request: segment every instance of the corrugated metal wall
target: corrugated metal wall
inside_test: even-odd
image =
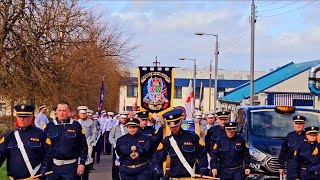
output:
[[[285,106],[313,106],[313,99],[314,99],[312,94],[308,94],[284,93],[268,93],[268,105]]]

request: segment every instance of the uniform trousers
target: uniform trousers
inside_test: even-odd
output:
[[[320,178],[320,176],[318,174],[307,172],[305,169],[301,169],[300,172],[300,180],[319,180]]]
[[[150,163],[148,163],[140,167],[134,168],[128,168],[122,165],[121,164],[119,168],[121,180],[148,180],[152,178],[151,176],[151,172]]]
[[[287,162],[286,167],[287,165],[286,172],[287,180],[295,180],[295,179],[297,175],[298,169],[297,171],[296,166],[293,160],[287,160]]]
[[[119,166],[116,166],[115,163],[116,157],[115,148],[113,148],[113,152],[112,165],[112,179],[115,180],[120,180],[119,171]]]
[[[111,154],[111,150],[112,146],[109,141],[108,139],[109,137],[110,131],[106,131],[104,134],[104,138],[103,136],[104,140],[103,153],[105,153],[109,155]]]
[[[225,168],[221,168],[220,179],[223,180],[244,180],[244,170],[241,168],[233,169]]]
[[[53,180],[76,180],[77,178],[77,171],[78,163],[77,161],[74,163],[58,166],[54,164],[53,163],[52,171],[53,169],[53,173],[52,177],[49,178]]]
[[[96,162],[99,163],[100,161],[100,156],[103,149],[104,142],[103,141],[103,136],[100,136],[94,149],[95,149],[96,153]]]

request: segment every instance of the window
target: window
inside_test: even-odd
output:
[[[4,103],[0,103],[0,117],[7,115],[6,114],[6,104]]]
[[[182,87],[180,86],[175,86],[174,89],[174,98],[179,99],[183,98],[182,97]]]
[[[133,106],[126,106],[126,111],[132,111]]]
[[[127,88],[127,97],[136,97],[137,95],[138,89],[137,85],[128,85]]]

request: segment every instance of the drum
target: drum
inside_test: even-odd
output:
[[[196,180],[194,179],[199,180],[209,180],[206,178],[202,178],[198,177],[200,178],[196,177],[194,178],[188,177],[184,177],[180,178],[171,178],[171,180]]]

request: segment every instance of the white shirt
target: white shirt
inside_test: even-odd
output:
[[[46,115],[41,112],[37,114],[36,113],[35,120],[35,126],[41,129],[44,129],[45,125],[49,123],[49,121]]]
[[[106,122],[106,118],[101,117],[98,119],[100,126],[100,130],[103,130],[104,126]]]

